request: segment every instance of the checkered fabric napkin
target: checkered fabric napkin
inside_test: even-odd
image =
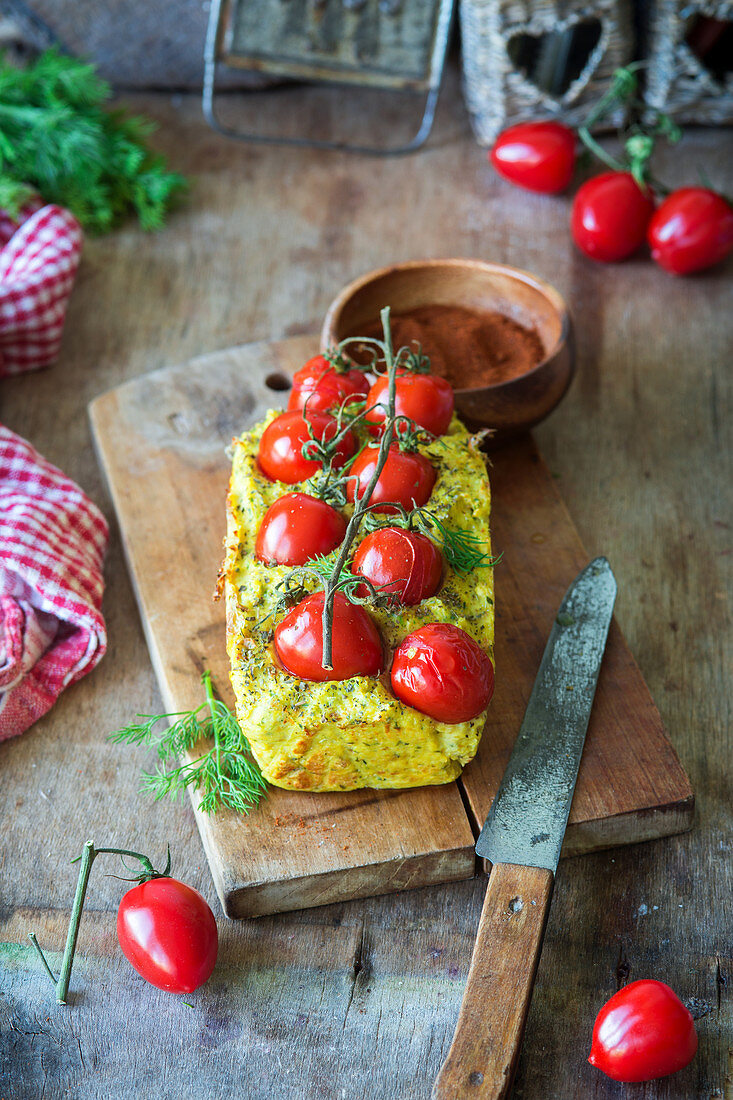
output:
[[[20,227],[4,213],[0,211],[0,375],[16,374],[50,365],[58,354],[67,307],[81,253],[82,233],[78,222],[67,210],[55,205],[46,205],[39,209],[27,208],[24,214],[30,214]]]
[[[43,458],[30,444],[0,424],[0,741],[23,732],[53,705],[61,691],[93,669],[107,649],[105,624],[100,610],[103,590],[102,564],[108,537],[108,526],[102,514],[75,483]]]

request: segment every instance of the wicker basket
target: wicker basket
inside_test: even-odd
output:
[[[655,0],[649,14],[648,39],[648,63],[645,98],[650,107],[663,111],[683,123],[721,124],[733,122],[733,74],[727,74],[720,79],[715,77],[693,51],[687,41],[691,19],[702,16],[726,22],[733,22],[733,3],[707,0],[695,0],[694,6],[687,0]]]
[[[464,93],[475,135],[480,144],[490,145],[502,128],[515,122],[531,119],[558,118],[570,125],[578,125],[584,121],[591,107],[608,89],[614,71],[632,60],[633,39],[629,0],[555,0],[523,0],[461,0],[459,9],[462,40]],[[570,32],[577,24],[598,25],[599,37],[578,75],[560,95],[548,94],[512,61],[513,45],[521,39],[557,39],[562,32]],[[604,118],[604,128],[614,128],[623,122],[623,113],[619,111]]]

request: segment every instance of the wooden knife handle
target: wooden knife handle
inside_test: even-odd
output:
[[[508,1096],[512,1083],[541,949],[554,880],[550,870],[507,864],[495,864],[491,872],[465,990],[451,1047],[433,1088],[432,1100],[500,1100]]]

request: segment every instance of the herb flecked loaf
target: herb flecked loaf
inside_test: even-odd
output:
[[[280,667],[272,651],[272,632],[277,622],[278,586],[290,569],[257,561],[254,551],[257,532],[267,509],[286,492],[308,491],[308,481],[292,486],[265,478],[257,466],[258,443],[263,430],[279,414],[270,412],[265,421],[233,443],[233,466],[228,497],[228,521],[224,574],[227,615],[227,642],[238,719],[265,778],[276,786],[306,791],[350,790],[364,787],[397,788],[444,783],[455,779],[477,751],[487,711],[456,725],[438,722],[396,700],[389,682],[391,651],[411,632],[429,623],[446,622],[462,628],[492,657],[494,623],[493,572],[490,562],[490,490],[484,457],[463,425],[454,416],[447,434],[418,448],[433,464],[438,477],[429,502],[430,511],[445,525],[479,538],[487,553],[487,564],[461,577],[447,566],[438,593],[414,606],[368,609],[389,651],[382,676],[319,683],[299,679]],[[354,506],[342,509],[348,519]]]

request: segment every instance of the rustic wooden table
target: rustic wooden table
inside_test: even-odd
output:
[[[208,131],[194,98],[138,97],[132,104],[161,122],[158,143],[193,182],[190,201],[158,236],[145,236],[132,225],[104,239],[87,240],[59,361],[48,372],[0,382],[4,420],[83,485],[112,521],[105,604],[110,646],[105,660],[26,735],[0,746],[3,817],[1,1097],[120,1097],[375,1098],[426,1098],[451,1040],[486,882],[479,880],[241,923],[220,921],[220,961],[210,983],[184,1002],[144,984],[120,955],[113,925],[122,883],[94,871],[68,1008],[58,1008],[26,937],[30,929],[52,950],[62,947],[77,871],[68,863],[87,839],[161,855],[170,840],[177,873],[217,903],[189,804],[153,805],[138,793],[140,753],[105,743],[105,733],[160,703],[109,499],[92,450],[85,406],[96,394],[145,372],[232,344],[317,330],[329,300],[344,283],[368,269],[405,258],[462,255],[513,263],[548,278],[566,295],[577,323],[579,372],[568,397],[535,434],[590,553],[607,553],[620,580],[617,614],[698,794],[697,826],[686,835],[562,862],[513,1096],[532,1100],[623,1097],[678,1098],[723,1096],[733,1022],[732,835],[728,587],[731,547],[730,351],[733,326],[731,267],[677,281],[641,257],[614,267],[595,266],[574,251],[567,230],[569,200],[522,193],[497,179],[471,137],[455,79],[450,79],[428,149],[408,158],[378,159],[232,144]],[[601,1003],[623,983],[646,975],[670,982],[697,1016],[701,1049],[693,1064],[677,1076],[645,1086],[618,1086],[586,1064],[593,1019]],[[717,186],[730,184],[731,133],[708,131],[691,134],[664,167],[671,182],[690,180],[698,162]],[[300,123],[310,109],[328,118],[333,98],[275,93],[263,121]],[[378,131],[388,116],[364,116],[355,95],[338,96],[340,121]]]

